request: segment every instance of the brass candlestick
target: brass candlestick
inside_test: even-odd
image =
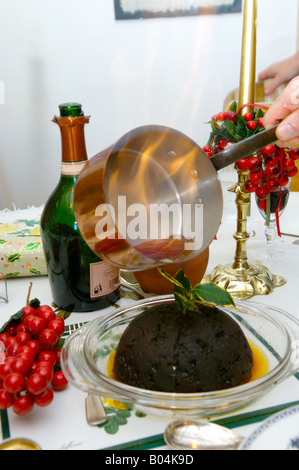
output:
[[[266,295],[271,293],[277,287],[284,285],[286,281],[283,277],[272,275],[270,271],[265,267],[252,265],[248,263],[246,244],[250,237],[247,231],[247,215],[251,199],[250,195],[245,188],[245,184],[249,177],[249,171],[238,171],[238,182],[230,191],[235,192],[236,196],[237,216],[237,231],[234,237],[236,241],[236,251],[234,263],[227,265],[221,265],[215,268],[210,276],[206,276],[205,281],[212,282],[227,290],[233,297],[241,299],[249,299],[256,295]],[[244,0],[243,38],[240,83],[239,94],[239,106],[255,102],[256,49],[257,0]],[[251,108],[244,108],[243,112],[249,111]]]

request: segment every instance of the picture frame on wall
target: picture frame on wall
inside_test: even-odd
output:
[[[240,13],[242,10],[242,0],[114,0],[115,14],[115,20],[145,19],[169,17],[207,15],[215,15],[233,13]]]

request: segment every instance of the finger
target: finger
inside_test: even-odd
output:
[[[273,78],[274,74],[266,71],[264,71],[259,74],[258,79],[260,81],[264,81],[264,80]]]
[[[294,139],[299,139],[299,109],[288,115],[278,127],[276,133],[277,136],[279,141],[289,143],[294,141]]]
[[[298,109],[299,109],[299,77],[295,78],[297,79],[292,80],[283,92],[269,109],[266,114],[263,121],[265,128],[268,128],[287,118],[287,117]]]
[[[268,96],[274,93],[279,86],[283,83],[283,79],[282,81],[279,76],[277,76],[272,80],[266,83],[265,82],[264,91],[265,95]]]

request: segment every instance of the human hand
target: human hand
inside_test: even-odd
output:
[[[278,140],[277,145],[281,147],[290,147],[299,143],[299,76],[291,81],[267,112],[264,117],[263,122],[264,126],[266,129],[280,123],[276,133]]]
[[[262,81],[270,79],[269,83],[266,84],[264,91],[265,95],[269,95],[273,94],[278,87],[282,84],[291,80],[299,74],[299,52],[287,59],[273,64],[269,67],[260,73],[258,79]]]

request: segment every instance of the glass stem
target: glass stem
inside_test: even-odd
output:
[[[269,225],[265,224],[266,225],[265,234],[266,239],[267,243],[268,246],[272,246],[276,238],[277,233],[276,224],[275,222],[270,222]]]

